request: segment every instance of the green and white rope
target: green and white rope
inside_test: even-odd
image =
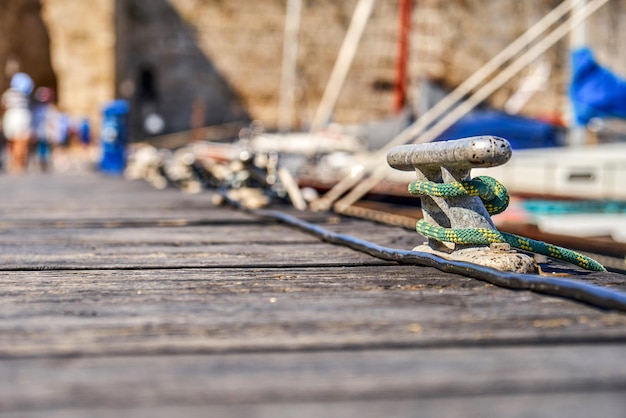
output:
[[[429,223],[422,219],[417,222],[416,231],[426,237],[441,241],[469,245],[488,245],[494,243],[507,243],[512,247],[568,262],[588,270],[597,271],[607,271],[602,265],[593,259],[574,251],[547,243],[492,229],[482,228],[446,228]],[[495,179],[487,176],[480,176],[467,181],[447,183],[438,183],[430,181],[418,181],[410,183],[408,189],[409,193],[415,195],[448,198],[456,198],[470,196],[476,196],[480,197],[490,215],[501,213],[507,208],[509,201],[509,195],[505,187]]]

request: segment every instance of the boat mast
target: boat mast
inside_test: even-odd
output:
[[[285,29],[283,50],[282,71],[279,102],[278,117],[278,127],[281,132],[287,132],[293,129],[293,118],[295,103],[295,92],[297,61],[298,37],[301,15],[302,0],[287,0],[287,6],[285,20]]]
[[[311,125],[310,131],[314,132],[319,130],[328,124],[331,118],[333,109],[339,97],[358,47],[360,40],[365,29],[376,0],[359,0],[352,17],[352,19],[340,50],[329,80],[327,84],[322,98],[318,107]]]
[[[585,20],[610,0],[592,0],[581,7],[579,11],[571,14],[567,21],[561,24],[505,67],[500,68],[494,64],[502,59],[502,64],[519,52],[523,46],[527,46],[536,38],[548,29],[547,18],[554,15],[549,14],[499,54],[440,102],[374,154],[366,163],[366,167],[356,174],[348,175],[314,203],[313,207],[317,210],[326,210],[349,189],[357,184],[366,174],[371,173],[369,178],[359,184],[335,205],[336,210],[349,206],[370,190],[386,176],[387,167],[381,164],[381,157],[393,146],[409,142],[416,143],[430,142],[461,118],[557,42],[570,33],[572,29]],[[445,109],[449,109],[449,105],[455,105],[461,98],[460,92],[465,89],[470,90],[470,84],[476,87],[486,79],[485,73],[490,73],[499,70],[497,74],[468,98],[457,105],[446,115],[426,131],[427,123],[434,122],[436,116],[442,116]],[[562,7],[568,8],[571,3],[566,0],[553,11],[564,10]],[[514,43],[519,50],[512,54],[512,47]]]
[[[585,144],[586,140],[586,127],[577,125],[574,121],[573,106],[570,102],[569,108],[571,119],[569,122],[570,127],[568,131],[567,140],[567,145],[573,147],[581,146]],[[577,49],[585,46],[587,42],[587,23],[585,19],[579,24],[572,27],[569,39],[569,49],[568,54]],[[574,2],[572,13],[573,14],[580,12],[586,6],[587,0],[570,0]],[[569,70],[570,72],[570,80],[573,69],[570,64]],[[568,56],[568,62],[570,61]]]

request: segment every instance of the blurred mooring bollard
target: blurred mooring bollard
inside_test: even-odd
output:
[[[123,174],[126,161],[126,150],[128,139],[128,121],[129,105],[127,101],[123,100],[116,100],[107,104],[102,111],[103,118],[100,136],[100,145],[101,151],[100,170],[105,173],[119,175]]]

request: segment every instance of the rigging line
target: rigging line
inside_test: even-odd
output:
[[[249,209],[230,199],[224,193],[222,196],[228,204],[245,212],[265,219],[280,222],[315,236],[323,241],[347,247],[367,254],[380,259],[405,264],[432,267],[444,272],[458,274],[487,282],[500,287],[517,290],[528,290],[537,293],[555,296],[584,303],[601,309],[616,310],[626,312],[626,293],[576,280],[499,271],[495,269],[465,262],[448,260],[429,253],[397,249],[386,247],[348,235],[333,232],[290,215],[273,210]]]
[[[421,133],[434,121],[459,102],[463,97],[474,89],[496,70],[501,69],[505,63],[526,47],[574,7],[574,2],[570,0],[565,0],[513,42],[479,69],[448,95],[420,117],[411,125],[394,138],[367,161],[364,168],[361,172],[345,177],[314,204],[320,209],[327,209],[347,191],[356,184],[373,169],[388,150],[394,146],[412,141],[415,137]],[[584,19],[600,7],[593,8],[586,4],[587,8],[577,15]],[[372,176],[376,177],[382,175],[378,169]],[[601,6],[608,0],[602,0]]]
[[[592,0],[550,33],[520,56],[480,88],[471,96],[460,104],[426,131],[411,140],[412,143],[419,143],[432,142],[449,127],[468,113],[519,72],[547,50],[595,12],[610,0]],[[370,177],[360,183],[344,197],[336,203],[334,207],[336,211],[340,212],[346,207],[354,203],[384,179],[387,175],[387,167],[381,166],[373,171]]]
[[[319,130],[330,120],[332,109],[335,105],[338,99],[358,48],[361,39],[371,15],[376,0],[359,0],[356,6],[354,13],[330,76],[321,100],[319,104],[309,130],[311,133]]]
[[[420,117],[379,151],[381,155],[393,146],[410,141],[411,138],[420,133],[446,111],[453,106],[473,89],[485,80],[491,73],[500,68],[510,59],[533,41],[559,19],[573,8],[575,2],[571,0],[565,0],[514,41],[475,72],[460,85]],[[371,170],[373,166],[377,164],[378,158],[373,157],[366,165],[366,170],[362,171],[359,176],[347,177],[340,182],[323,197],[330,205]]]

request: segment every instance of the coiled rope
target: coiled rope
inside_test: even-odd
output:
[[[507,243],[512,247],[558,259],[592,271],[607,271],[602,265],[591,258],[574,251],[547,243],[492,229],[482,228],[446,228],[429,223],[422,218],[416,224],[416,231],[426,237],[441,241],[458,244],[481,245],[488,245],[494,243]],[[491,216],[503,212],[507,207],[510,199],[506,188],[494,178],[486,176],[479,176],[473,179],[466,181],[446,183],[438,183],[430,181],[418,181],[410,183],[408,187],[409,193],[413,195],[447,198],[455,198],[471,196],[479,196]]]

